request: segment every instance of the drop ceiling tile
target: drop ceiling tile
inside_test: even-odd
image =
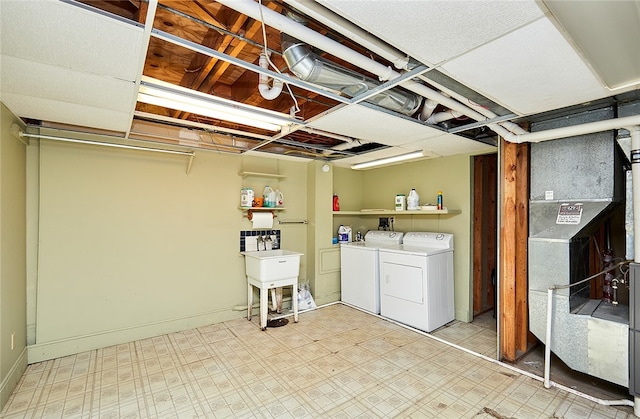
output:
[[[432,66],[462,54],[542,17],[543,13],[533,0],[511,1],[468,1],[417,0],[409,1],[375,1],[318,0],[318,2],[418,60]]]
[[[80,126],[86,126],[100,129],[123,132],[127,130],[131,123],[131,115],[127,112],[119,112],[105,109],[48,99],[40,98],[35,102],[32,97],[13,93],[2,93],[2,100],[13,113],[20,115],[29,112],[34,118]]]
[[[518,114],[525,115],[543,112],[609,96],[608,90],[604,89],[587,66],[548,19],[543,18],[535,22],[449,62],[441,67],[447,74]]]
[[[414,150],[423,150],[428,155],[448,156],[463,153],[478,154],[483,153],[494,152],[498,149],[494,146],[452,134],[447,133],[440,136],[415,142],[399,145],[404,148]]]
[[[371,141],[387,145],[397,145],[442,135],[442,131],[419,123],[410,121],[376,110],[360,105],[349,105],[320,118],[310,123],[310,127],[358,139]]]
[[[44,63],[59,67],[133,81],[139,76],[143,41],[143,31],[142,27],[92,12],[88,10],[59,1],[43,0],[31,0],[29,1],[0,1],[0,22],[2,29],[2,36],[0,42],[0,50],[3,55],[16,57],[31,61]]]
[[[11,93],[28,97],[32,97],[34,101],[42,99],[59,101],[123,112],[131,112],[137,96],[134,82],[105,77],[98,75],[29,61],[9,56],[1,56],[0,69],[1,74],[0,87],[2,94]],[[36,117],[28,112],[18,116]]]

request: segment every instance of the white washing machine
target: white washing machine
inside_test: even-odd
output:
[[[407,232],[403,238],[403,245],[392,248],[379,250],[380,288],[381,315],[388,318],[430,333],[454,319],[454,287],[453,264],[453,235],[449,234],[426,232]]]
[[[382,248],[391,248],[398,247],[402,242],[403,233],[392,231],[369,231],[365,236],[365,241],[345,243],[341,244],[341,300],[372,313],[380,314],[380,292],[378,252]]]

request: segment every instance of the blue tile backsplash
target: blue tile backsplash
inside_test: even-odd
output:
[[[245,230],[240,232],[240,251],[251,250],[257,250],[252,246],[255,246],[257,236],[264,237],[268,237],[271,241],[271,249],[277,249],[281,248],[281,230]],[[263,251],[263,248],[259,249]]]

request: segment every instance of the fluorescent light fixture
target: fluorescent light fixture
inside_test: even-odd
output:
[[[284,114],[263,109],[207,94],[168,83],[143,75],[141,82],[137,100],[141,102],[205,116],[272,131],[280,131],[283,126],[295,123],[300,124],[301,122],[291,118]]]
[[[394,156],[357,164],[351,166],[352,169],[361,169],[388,164],[417,158],[422,157],[424,155],[422,151],[414,152],[402,155]]]

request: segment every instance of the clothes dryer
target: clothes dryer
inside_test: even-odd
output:
[[[451,234],[424,232],[407,232],[403,238],[403,244],[394,248],[379,249],[380,289],[380,314],[385,317],[430,333],[454,319],[453,236]]]

